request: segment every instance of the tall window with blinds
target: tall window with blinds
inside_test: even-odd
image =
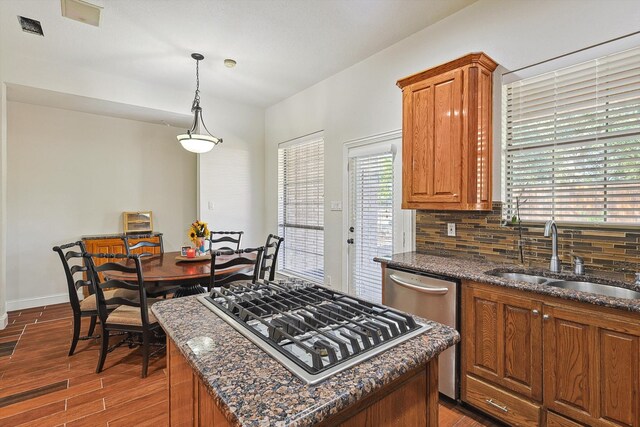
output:
[[[558,221],[581,223],[638,224],[640,220],[640,47],[556,71],[516,82],[506,86],[505,143],[505,216],[510,217],[516,214],[516,203],[522,221],[542,221],[552,218]]]
[[[317,137],[280,145],[278,152],[278,221],[279,235],[285,239],[278,258],[280,271],[321,283],[324,281],[324,143],[322,137]]]
[[[350,158],[349,162],[350,184],[350,207],[351,223],[354,228],[353,236],[354,240],[353,249],[354,253],[351,259],[351,280],[356,296],[375,303],[380,303],[382,286],[379,264],[374,262],[374,258],[380,256],[390,256],[393,252],[393,192],[394,188],[393,173],[393,154],[389,152],[375,154],[369,154]]]

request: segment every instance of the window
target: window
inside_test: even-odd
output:
[[[278,221],[279,233],[284,240],[279,257],[279,269],[284,272],[322,283],[324,278],[324,143],[322,136],[314,136],[279,145],[278,154]]]
[[[558,221],[584,223],[638,224],[640,216],[640,47],[510,84],[505,87],[505,135],[504,164],[505,216],[510,217],[516,214],[516,200],[520,201],[520,218],[524,221],[542,221],[552,218]]]

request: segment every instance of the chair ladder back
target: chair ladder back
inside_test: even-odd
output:
[[[277,267],[277,258],[281,244],[285,239],[274,234],[269,234],[264,249],[260,271],[260,279],[264,279],[267,271],[269,272],[268,280],[272,281],[274,280]]]
[[[257,248],[250,248],[237,250],[215,251],[211,252],[211,272],[210,277],[209,290],[214,287],[224,285],[233,282],[244,280],[250,281],[254,283],[258,280],[262,254],[264,249],[262,246]],[[221,256],[230,256],[232,255],[239,255],[228,260],[219,261]],[[251,254],[256,253],[255,258],[242,255],[244,254]],[[235,268],[240,266],[246,266],[246,268]],[[224,270],[232,270],[227,272]]]
[[[149,252],[143,250],[137,251],[144,248],[159,248],[160,254],[164,254],[163,237],[162,233],[159,233],[155,235],[148,234],[144,235],[125,236],[122,238],[125,249],[126,255],[138,254],[143,255],[152,255],[156,252]],[[157,241],[147,240],[139,240],[142,239],[157,239]],[[137,242],[133,244],[130,243],[130,240],[136,240]]]
[[[139,309],[143,326],[148,324],[147,300],[141,261],[143,255],[139,254],[128,255],[120,254],[86,254],[92,269],[96,278],[101,274],[105,279],[96,286],[97,304],[101,322],[107,323],[109,311],[108,306],[122,305],[134,307]],[[131,281],[116,279],[109,279],[109,271],[113,271],[125,273],[136,274],[136,279]],[[127,298],[117,294],[117,290],[134,291],[137,296],[134,298]],[[93,262],[93,258],[100,258],[115,259],[97,266]],[[111,296],[107,297],[105,293],[105,289],[116,290]],[[114,260],[128,261],[126,266]],[[133,266],[129,266],[132,262]]]
[[[78,241],[53,247],[54,252],[58,253],[62,263],[66,278],[70,302],[74,313],[80,313],[80,300],[78,297],[78,289],[87,287],[89,295],[95,294],[95,283],[92,279],[92,276],[85,264],[70,264],[71,261],[84,262],[84,255],[86,251],[83,241]],[[80,272],[84,277],[80,279],[75,277]],[[66,248],[71,250],[65,252]]]
[[[240,250],[240,246],[242,237],[244,233],[243,231],[211,231],[209,238],[209,244],[210,252],[217,251],[223,251],[230,250],[235,251]],[[219,244],[222,243],[231,243],[236,247],[225,246],[214,248],[214,244]],[[214,238],[214,236],[219,236],[221,237]]]

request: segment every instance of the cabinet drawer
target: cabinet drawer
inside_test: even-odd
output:
[[[566,418],[549,411],[547,414],[547,420],[546,427],[582,427],[582,425]]]
[[[497,418],[512,426],[539,426],[541,407],[509,392],[503,390],[479,380],[471,376],[467,375],[466,398],[466,402]]]

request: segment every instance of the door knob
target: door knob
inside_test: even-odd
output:
[[[351,226],[350,228],[349,226],[349,231],[351,232],[355,232],[353,231],[355,230],[353,226]]]
[[[533,316],[537,316],[539,315],[539,311],[537,309],[533,309],[532,312]]]
[[[547,314],[543,315],[543,320],[547,320],[551,317]]]
[[[348,244],[352,244],[354,243],[354,239],[353,238],[349,238],[348,240],[347,238],[347,242]]]

